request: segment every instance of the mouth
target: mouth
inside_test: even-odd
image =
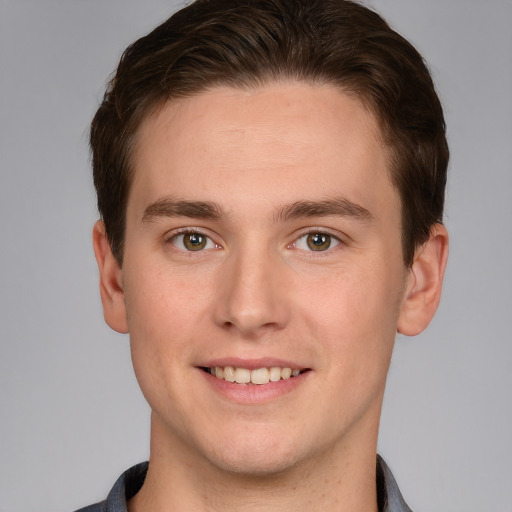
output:
[[[201,367],[202,370],[210,374],[218,379],[233,383],[245,385],[262,385],[283,380],[292,379],[310,370],[309,368],[299,369],[294,369],[287,367],[264,367],[251,370],[251,369],[229,366],[222,367],[217,366],[213,367]]]

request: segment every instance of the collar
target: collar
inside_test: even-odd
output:
[[[148,461],[134,466],[123,473],[115,483],[106,500],[100,503],[82,509],[75,512],[127,512],[127,501],[135,495],[141,488],[145,480],[148,468]],[[377,454],[377,492],[379,512],[412,512],[404,500],[390,469],[381,457]]]

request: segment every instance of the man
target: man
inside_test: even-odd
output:
[[[415,336],[427,326],[438,306],[449,242],[442,218],[448,156],[442,110],[421,56],[376,14],[358,4],[340,0],[197,0],[127,49],[91,126],[91,142],[95,183],[101,219],[94,228],[94,247],[100,273],[100,288],[106,322],[118,332],[129,333],[134,367],[141,388],[152,409],[150,462],[133,468],[120,477],[105,502],[83,509],[87,511],[240,510],[408,511],[388,467],[376,454],[379,419],[386,378],[396,332]]]

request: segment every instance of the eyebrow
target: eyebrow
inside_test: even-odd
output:
[[[163,198],[149,205],[144,211],[142,218],[142,222],[148,222],[159,217],[186,217],[202,219],[211,219],[215,220],[221,218],[223,215],[219,206],[214,203],[205,201],[195,201],[181,200],[173,198]]]
[[[366,222],[372,221],[374,217],[369,210],[343,197],[319,201],[297,201],[279,208],[274,214],[274,221],[285,221],[302,217],[342,216]],[[207,201],[198,201],[182,200],[170,197],[166,197],[158,200],[147,207],[144,211],[142,218],[142,222],[149,222],[156,218],[163,217],[183,217],[218,220],[226,215],[223,210],[218,204]]]
[[[275,213],[275,220],[282,221],[303,217],[339,216],[353,218],[360,221],[369,222],[374,218],[371,212],[365,208],[345,198],[342,197],[333,199],[320,201],[300,201],[292,203],[281,208]]]

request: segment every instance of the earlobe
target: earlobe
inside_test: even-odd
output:
[[[440,302],[443,280],[447,261],[449,240],[446,228],[441,224],[435,224],[431,230],[430,236],[426,243],[417,248],[413,263],[410,269],[406,289],[402,303],[398,323],[398,332],[405,335],[412,336],[419,334],[426,328],[432,319]]]
[[[128,331],[122,279],[122,271],[117,261],[112,252],[108,239],[106,235],[104,223],[100,220],[95,223],[93,230],[93,243],[94,251],[99,270],[100,284],[100,293],[103,307],[104,317],[107,324],[114,330],[121,333],[127,333]]]

